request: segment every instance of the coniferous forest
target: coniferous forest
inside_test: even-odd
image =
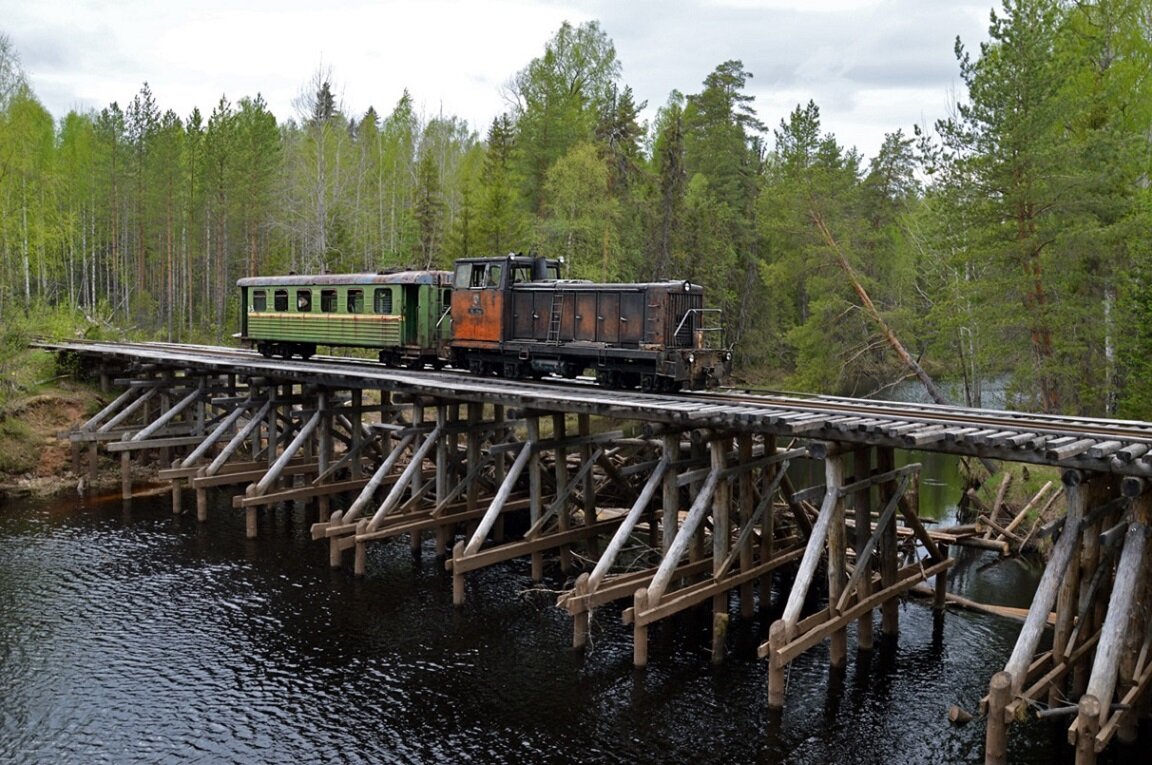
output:
[[[164,97],[145,84],[126,101],[86,113],[49,114],[29,86],[13,43],[0,31],[0,358],[39,332],[82,333],[90,327],[176,341],[228,342],[237,325],[237,278],[260,273],[377,270],[388,266],[448,267],[455,258],[529,250],[566,259],[569,276],[605,280],[690,279],[706,286],[708,303],[723,308],[740,380],[759,386],[854,395],[880,394],[911,376],[909,359],[955,389],[956,402],[980,405],[989,380],[1007,388],[1011,406],[1045,412],[1152,418],[1152,188],[1152,0],[1007,0],[991,14],[988,41],[972,48],[956,42],[956,68],[962,84],[952,113],[929,125],[894,126],[873,158],[840,143],[815,102],[799,103],[790,114],[760,114],[746,87],[753,76],[738,59],[726,61],[670,94],[649,124],[622,75],[612,41],[598,23],[563,24],[520,71],[509,73],[509,109],[486,126],[417,114],[410,94],[362,114],[345,114],[323,72],[304,85],[295,117],[274,116],[258,94],[224,99],[182,116],[160,107]],[[893,352],[895,337],[909,356]]]

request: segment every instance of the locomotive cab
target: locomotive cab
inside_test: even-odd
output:
[[[508,293],[513,286],[537,282],[557,282],[560,277],[560,262],[553,259],[512,254],[498,258],[472,258],[457,260],[451,302],[451,315],[453,331],[453,343],[456,348],[498,350],[503,342],[511,338],[505,334],[511,303]]]

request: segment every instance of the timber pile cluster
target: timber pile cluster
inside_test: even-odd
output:
[[[1028,501],[1021,504],[1009,501],[1007,497],[1015,475],[1008,472],[999,484],[993,501],[986,501],[975,487],[967,489],[962,507],[962,515],[967,514],[973,521],[941,529],[940,533],[954,536],[959,544],[994,550],[1007,557],[1041,552],[1043,540],[1050,538],[1062,520],[1064,505],[1057,502],[1063,494],[1063,488],[1058,482],[1048,481]]]

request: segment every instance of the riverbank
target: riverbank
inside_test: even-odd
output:
[[[98,390],[66,378],[37,386],[34,392],[10,398],[0,411],[0,499],[19,497],[47,497],[85,490],[90,491],[102,490],[118,486],[120,481],[119,466],[103,459],[95,479],[73,473],[71,445],[66,433],[87,420],[107,402]]]

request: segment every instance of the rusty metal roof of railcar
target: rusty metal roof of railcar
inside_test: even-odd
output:
[[[409,284],[452,285],[453,273],[448,271],[426,271],[408,270],[388,273],[322,274],[315,275],[293,274],[285,275],[244,277],[237,281],[237,286],[246,287],[271,286],[343,286],[389,284]]]
[[[578,290],[601,291],[606,289],[617,290],[627,290],[664,289],[694,293],[703,289],[703,285],[682,280],[671,280],[647,282],[600,282],[578,279],[548,279],[518,282],[513,285],[517,289],[529,289],[533,288],[550,289],[559,286],[572,290]]]

